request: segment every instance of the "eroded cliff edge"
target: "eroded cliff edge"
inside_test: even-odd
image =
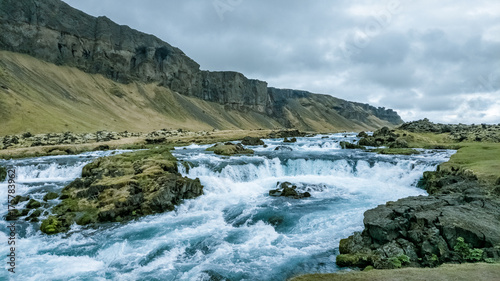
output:
[[[303,129],[314,128],[306,119],[311,118],[315,121],[345,123],[352,121],[363,126],[375,128],[385,125],[396,125],[403,122],[397,113],[390,109],[378,108],[365,104],[350,102],[332,97],[314,94],[304,91],[269,88],[266,82],[247,78],[243,74],[235,72],[219,72],[201,71],[198,63],[188,57],[179,49],[155,37],[115,23],[105,17],[94,17],[77,10],[58,0],[0,0],[0,25],[2,29],[0,36],[0,49],[27,54],[52,63],[76,67],[88,73],[96,73],[121,83],[136,81],[161,85],[183,95],[221,104],[230,109],[241,111],[254,111],[275,119],[285,127],[299,126]],[[306,112],[309,106],[315,108]]]

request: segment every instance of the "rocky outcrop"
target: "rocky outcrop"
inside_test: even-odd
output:
[[[0,137],[0,149],[4,149],[22,147],[30,147],[58,145],[94,143],[105,142],[122,139],[122,138],[143,137],[147,144],[162,143],[168,138],[173,137],[195,137],[206,136],[210,134],[208,131],[202,131],[194,132],[182,130],[171,130],[164,129],[146,133],[134,133],[125,131],[121,132],[99,131],[92,133],[80,133],[80,134],[71,132],[39,134],[34,135],[29,132],[17,135],[7,135],[3,137]],[[98,147],[98,150],[103,150],[110,149],[105,147]],[[66,153],[70,154],[75,153],[69,149]]]
[[[427,197],[423,196],[406,198],[379,206],[364,213],[364,223],[365,229],[340,242],[340,255],[336,258],[340,266],[348,266],[365,267],[370,265],[376,268],[398,268],[396,261],[403,256],[411,266],[436,266],[445,262],[468,262],[500,259],[500,197],[488,193],[489,188],[482,187],[475,176],[468,172],[448,171],[439,171],[435,172],[427,172],[420,184],[428,190],[431,195]]]
[[[450,133],[449,139],[460,142],[464,141],[473,142],[481,141],[492,142],[500,142],[500,124],[481,124],[477,125],[473,124],[472,125],[462,124],[443,124],[430,122],[427,118],[421,120],[405,123],[399,126],[398,129],[419,133]]]
[[[177,161],[170,153],[166,147],[144,151],[140,151],[107,157],[100,158],[84,167],[82,173],[82,177],[77,179],[64,188],[60,197],[63,201],[51,210],[52,214],[42,222],[41,231],[47,234],[52,234],[67,231],[74,222],[80,225],[94,224],[100,222],[121,222],[145,215],[164,212],[173,210],[182,200],[194,198],[203,194],[203,188],[198,179],[193,180],[182,176],[177,172]]]
[[[375,147],[382,146],[386,146],[390,148],[408,148],[408,143],[404,139],[400,138],[400,134],[396,134],[394,130],[390,130],[388,127],[384,127],[374,132],[372,136],[367,135],[366,133],[362,134],[361,133],[358,135],[364,136],[359,140],[358,144],[362,146],[371,146]]]
[[[278,189],[271,190],[269,191],[269,195],[275,197],[286,197],[295,199],[299,199],[311,197],[311,194],[308,192],[301,192],[297,190],[297,186],[289,182],[278,182],[276,186],[277,188]]]
[[[206,151],[213,151],[215,154],[220,155],[229,156],[241,154],[253,154],[254,152],[253,150],[249,149],[245,149],[241,143],[234,144],[230,142],[226,142],[228,143],[218,143],[213,146],[206,149]]]
[[[242,139],[241,144],[246,145],[254,145],[252,146],[261,145],[265,145],[264,141],[257,137],[250,137],[248,136]]]
[[[2,182],[6,179],[7,175],[7,169],[5,167],[1,166],[0,167],[0,182]]]
[[[246,78],[243,74],[235,72],[219,72],[201,71],[198,64],[178,49],[152,35],[145,34],[125,26],[118,25],[105,17],[93,17],[75,9],[59,0],[0,0],[0,49],[28,54],[37,58],[60,65],[74,66],[88,73],[97,73],[116,81],[123,83],[135,81],[158,84],[184,95],[222,104],[228,109],[242,111],[252,111],[277,120],[284,127],[302,127],[309,130],[319,121],[345,128],[350,121],[363,128],[376,128],[385,125],[396,125],[402,123],[401,118],[392,109],[376,108],[366,104],[354,103],[328,96],[314,94],[304,91],[268,88],[266,82]],[[309,121],[295,110],[298,103],[315,113],[310,115],[314,122]]]

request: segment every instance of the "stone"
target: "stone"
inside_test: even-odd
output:
[[[242,139],[241,144],[246,145],[251,145],[253,146],[262,145],[266,144],[260,138],[254,137],[250,137],[248,136]]]
[[[45,196],[44,194],[43,200],[46,201],[55,199],[59,197],[59,194],[54,192],[51,192],[47,193]]]
[[[278,146],[273,150],[278,151],[293,151],[293,148],[286,146]]]
[[[228,156],[240,154],[253,154],[254,152],[253,150],[244,148],[241,143],[235,144],[229,142],[224,144],[219,143],[213,146],[206,149],[206,151],[213,151],[215,154]]]
[[[338,143],[340,144],[338,145],[340,145],[342,149],[365,149],[365,147],[363,146],[348,142],[342,141]]]
[[[283,183],[278,182],[277,185],[278,189],[271,190],[269,191],[269,195],[275,197],[280,197],[280,196],[298,199],[311,197],[311,194],[308,192],[300,192],[296,190],[297,186],[293,185],[289,182],[281,182]]]
[[[26,206],[27,209],[33,209],[41,207],[41,203],[33,199],[30,199],[30,200]]]
[[[177,173],[177,161],[171,154],[168,147],[163,147],[147,150],[143,150],[111,156],[99,158],[83,167],[82,178],[77,179],[64,188],[60,197],[61,203],[52,209],[52,215],[41,223],[46,228],[43,232],[49,234],[67,231],[73,223],[84,225],[108,222],[119,222],[131,220],[139,216],[170,211],[184,200],[194,198],[203,194],[203,187],[198,179],[192,180]]]

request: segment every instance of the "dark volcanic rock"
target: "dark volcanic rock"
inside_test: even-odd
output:
[[[289,182],[286,182],[280,183],[278,181],[277,186],[278,188],[274,190],[270,190],[269,193],[270,196],[277,197],[281,196],[286,197],[297,199],[306,198],[311,196],[309,192],[301,192],[297,191],[297,186],[293,185]]]
[[[286,146],[278,146],[273,150],[278,151],[293,151],[293,148]]]
[[[265,144],[264,141],[257,137],[250,137],[248,136],[242,139],[241,144],[246,145],[263,145]]]
[[[215,154],[228,156],[240,154],[253,154],[254,152],[253,150],[249,149],[245,149],[241,143],[234,144],[229,142],[225,144],[219,143],[211,147],[206,149],[206,151],[213,151]]]
[[[408,148],[408,143],[404,140],[399,138],[399,135],[392,130],[387,127],[383,127],[373,133],[373,136],[369,136],[364,132],[359,134],[358,136],[362,136],[357,145],[366,146],[372,146],[376,147],[383,146],[387,146],[391,148]]]
[[[342,149],[365,149],[365,147],[360,145],[348,142],[341,141],[340,143],[339,141],[339,145],[340,145]]]
[[[369,265],[379,268],[392,268],[390,260],[402,255],[409,257],[411,265],[418,266],[435,266],[444,262],[456,262],[473,261],[471,256],[460,254],[456,246],[459,240],[463,238],[468,248],[478,250],[481,255],[478,260],[487,258],[500,259],[500,198],[488,195],[484,188],[479,187],[480,183],[473,177],[462,173],[438,172],[427,172],[421,185],[427,188],[432,195],[405,198],[379,206],[365,212],[364,219],[365,230],[361,233],[356,233],[348,238],[341,240],[339,260],[342,266],[354,266],[363,267]]]
[[[436,133],[450,133],[450,139],[460,142],[465,141],[475,142],[476,141],[500,142],[500,124],[496,125],[484,124],[475,125],[457,124],[442,124],[430,122],[427,118],[421,120],[405,123],[399,126],[398,129],[405,130],[411,132],[423,133],[427,132]]]

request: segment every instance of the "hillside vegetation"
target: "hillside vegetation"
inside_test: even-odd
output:
[[[278,120],[252,110],[241,111],[229,108],[221,104],[179,94],[167,88],[152,83],[134,82],[127,84],[118,83],[99,74],[89,74],[72,67],[55,65],[26,55],[0,50],[0,118],[2,122],[0,129],[0,135],[17,134],[25,132],[37,133],[50,132],[91,132],[99,130],[141,132],[147,132],[166,128],[185,129],[193,131],[219,129],[270,129],[284,127]],[[290,105],[285,107],[285,116],[293,128],[312,131],[326,131],[363,130],[375,128],[390,124],[373,116],[369,118],[369,122],[365,122],[348,119],[332,111],[336,99],[318,95],[290,100]]]

